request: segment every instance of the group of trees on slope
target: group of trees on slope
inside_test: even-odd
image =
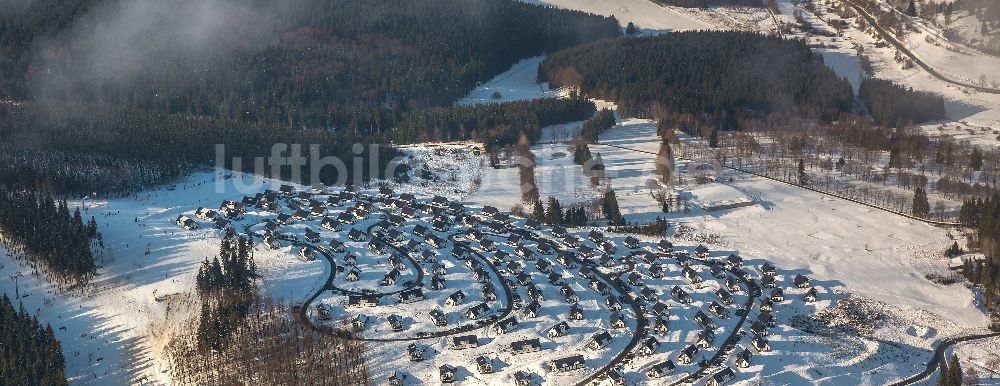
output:
[[[615,101],[624,115],[662,118],[671,115],[689,115],[723,130],[740,129],[744,119],[765,117],[771,113],[793,114],[827,121],[835,119],[840,113],[851,111],[854,97],[849,81],[841,78],[801,41],[747,32],[699,32],[666,33],[660,36],[605,40],[574,47],[549,56],[539,67],[539,78],[555,87],[568,86],[578,87],[584,95]]]
[[[183,322],[186,328],[179,329],[167,345],[167,356],[174,368],[173,380],[181,384],[244,384],[248,382],[266,384],[353,385],[369,385],[372,381],[368,370],[364,345],[338,336],[331,330],[316,329],[299,318],[299,314],[282,302],[259,294],[256,287],[258,276],[254,262],[252,241],[230,229],[223,238],[218,256],[203,262],[196,275],[196,293],[201,305],[201,312]]]
[[[945,115],[944,100],[940,95],[926,92],[918,92],[906,87],[898,85],[888,80],[873,78],[867,78],[861,81],[859,89],[859,97],[876,123],[889,127],[897,127],[922,123],[933,120],[943,119]]]
[[[56,339],[53,330],[50,325],[40,323],[37,318],[29,314],[20,304],[16,309],[5,293],[0,300],[0,324],[4,332],[0,336],[0,385],[46,385],[59,386],[68,385],[64,370],[65,360],[61,345]]]
[[[17,256],[22,256],[29,261],[41,263],[44,268],[43,273],[49,275],[59,283],[74,285],[86,284],[96,272],[96,265],[92,249],[92,241],[100,237],[93,216],[89,222],[84,222],[79,209],[71,212],[66,201],[56,201],[49,195],[22,189],[8,189],[0,186],[0,232],[3,236],[3,245]]]

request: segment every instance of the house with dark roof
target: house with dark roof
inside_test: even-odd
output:
[[[761,277],[760,282],[762,287],[767,288],[775,288],[777,284],[774,276],[768,276],[766,275]]]
[[[612,340],[612,336],[606,331],[602,331],[592,336],[587,346],[590,350],[594,350],[594,351],[602,349],[606,347],[610,344]]]
[[[459,350],[478,347],[478,339],[476,335],[463,335],[461,336],[456,336],[452,338],[452,344],[451,348]]]
[[[547,276],[547,280],[553,285],[564,285],[565,283],[563,276],[558,273],[554,272],[550,272]]]
[[[696,336],[694,344],[701,348],[707,348],[711,346],[714,342],[715,338],[715,334],[713,330],[707,328],[698,332]]]
[[[402,332],[405,328],[402,318],[399,316],[394,314],[387,317],[387,322],[390,326],[391,330],[395,332]]]
[[[652,301],[656,300],[657,295],[656,291],[647,286],[645,286],[639,293],[640,297],[647,301]]]
[[[495,287],[490,283],[485,283],[482,288],[482,295],[485,301],[493,301],[497,300],[497,293]]]
[[[653,365],[646,371],[646,375],[651,378],[661,378],[673,373],[677,368],[671,360],[667,360]]]
[[[725,268],[720,264],[716,263],[711,266],[710,271],[711,275],[714,277],[719,279],[724,278],[727,276],[727,272]]]
[[[644,356],[648,356],[652,355],[656,353],[659,346],[659,342],[654,337],[650,336],[644,340],[639,348],[639,353]]]
[[[783,292],[780,288],[774,288],[771,292],[770,297],[773,303],[774,302],[782,302],[785,300]]]
[[[661,316],[657,316],[653,321],[652,326],[652,330],[658,334],[663,335],[669,333],[669,319]]]
[[[762,275],[769,276],[775,276],[777,272],[775,267],[768,262],[766,262],[761,265],[760,271],[761,270]]]
[[[462,303],[466,297],[464,293],[460,290],[453,293],[447,297],[445,301],[446,305],[451,306],[456,306]]]
[[[670,241],[666,240],[662,240],[657,244],[657,248],[660,252],[665,253],[672,253],[674,249],[673,245]]]
[[[434,322],[434,326],[443,327],[448,325],[448,315],[436,308],[429,312],[431,318]]]
[[[603,254],[599,261],[600,265],[609,268],[614,268],[617,264],[616,260],[611,256],[607,254]]]
[[[604,253],[612,254],[616,253],[616,248],[614,244],[609,241],[606,241],[601,243],[597,244],[597,250]]]
[[[695,358],[698,352],[698,347],[692,344],[681,350],[677,358],[679,364],[691,364]]]
[[[690,295],[684,290],[680,287],[675,285],[671,290],[671,296],[678,302],[684,304],[690,304],[693,300]]]
[[[320,240],[320,234],[317,232],[308,227],[305,230],[305,239],[310,242],[314,243],[318,243]]]
[[[749,328],[750,332],[757,336],[767,336],[769,333],[766,326],[762,323],[758,321],[753,321]]]
[[[560,294],[565,298],[566,302],[571,303],[577,303],[580,299],[579,297],[573,289],[566,285],[562,285],[560,288]]]
[[[345,276],[345,280],[349,282],[355,282],[359,280],[360,279],[361,271],[356,267],[352,267]]]
[[[635,249],[639,248],[640,242],[640,240],[633,236],[627,236],[623,241],[623,245],[630,249]]]
[[[758,352],[769,352],[771,349],[768,340],[760,336],[756,336],[752,339],[751,343]]]
[[[479,356],[476,360],[476,364],[478,371],[482,374],[489,374],[493,372],[492,359],[486,356]]]
[[[704,328],[710,328],[712,329],[717,328],[715,322],[706,314],[702,311],[698,310],[695,315],[693,319],[694,321]]]
[[[541,350],[541,346],[540,342],[538,338],[532,338],[519,341],[511,342],[511,354],[516,355],[537,352]]]
[[[706,386],[719,386],[724,385],[735,379],[736,373],[730,368],[728,367],[716,373],[706,382]]]
[[[744,348],[737,353],[734,361],[737,366],[741,368],[749,368],[753,354],[750,350]]]
[[[315,260],[315,252],[313,248],[308,246],[306,246],[299,249],[299,254],[300,258],[304,261],[311,261]]]
[[[685,267],[682,271],[682,275],[692,284],[697,288],[700,288],[703,279],[699,273],[690,267]]]
[[[722,305],[715,301],[713,301],[709,306],[709,311],[714,314],[718,317],[722,319],[728,319],[730,316],[728,309]]]
[[[466,315],[468,319],[474,319],[472,320],[478,319],[486,315],[490,311],[490,307],[485,303],[479,303],[466,311]]]
[[[803,298],[805,302],[810,303],[814,302],[817,300],[818,296],[818,292],[815,287],[811,287],[805,294]]]
[[[727,291],[723,288],[721,288],[715,292],[717,298],[727,305],[731,305],[735,303],[735,298]]]
[[[547,330],[547,336],[550,338],[554,338],[563,336],[567,334],[570,328],[568,324],[564,321],[562,321]]]
[[[198,223],[186,216],[180,215],[176,218],[175,222],[177,225],[186,230],[194,230],[198,228]]]
[[[357,229],[351,229],[351,230],[348,235],[348,238],[353,241],[357,242],[361,242],[366,240],[366,235],[362,232]]]
[[[572,253],[567,251],[563,251],[559,253],[556,259],[557,262],[567,268],[575,268],[576,264]]]
[[[304,210],[300,209],[294,212],[291,217],[293,220],[300,221],[306,221],[310,218],[310,214]]]
[[[325,229],[332,231],[340,231],[342,228],[342,223],[333,219],[329,217],[324,217],[322,221],[320,226]]]
[[[743,259],[739,256],[734,253],[731,253],[727,258],[726,263],[727,261],[727,266],[731,268],[737,268],[742,267],[743,263]]]
[[[665,272],[662,267],[658,264],[653,264],[649,266],[648,270],[649,276],[653,277],[654,278],[663,278],[666,276]]]
[[[794,277],[793,282],[797,288],[808,288],[810,285],[809,278],[803,275],[799,274]]]
[[[348,300],[348,308],[374,307],[378,305],[378,297],[374,295],[349,295]]]
[[[626,323],[623,317],[620,312],[612,312],[609,316],[609,325],[614,329],[621,329],[626,327]]]
[[[498,321],[494,326],[493,330],[498,334],[504,334],[513,331],[517,327],[518,323],[516,319],[512,316],[505,319]]]
[[[637,287],[642,285],[641,275],[639,273],[635,272],[631,272],[627,278],[627,281],[628,285],[632,286]]]
[[[454,383],[456,380],[457,368],[448,364],[444,364],[439,367],[439,377],[441,383]]]
[[[572,304],[568,312],[568,318],[571,320],[583,320],[584,316],[581,308],[576,304]]]
[[[678,265],[682,267],[687,267],[691,265],[691,256],[686,253],[679,253],[675,255],[675,259]]]
[[[424,349],[418,346],[414,343],[409,344],[407,347],[407,353],[410,360],[415,362],[418,361],[423,361]]]
[[[583,369],[586,365],[584,357],[581,355],[573,355],[573,356],[551,360],[549,363],[550,370],[558,373],[567,372],[579,369]]]
[[[395,268],[385,274],[381,282],[381,286],[387,286],[394,285],[398,280],[400,276],[400,271]]]
[[[660,301],[656,301],[651,308],[652,314],[659,316],[669,316],[670,313],[667,304]]]
[[[709,254],[709,250],[706,246],[702,245],[698,245],[700,246],[696,247],[695,252],[696,256],[700,258],[707,258]]]
[[[531,375],[525,372],[521,371],[517,371],[514,375],[515,386],[532,386],[532,379]]]
[[[424,294],[420,288],[412,288],[399,292],[400,303],[407,304],[419,301],[424,299]]]

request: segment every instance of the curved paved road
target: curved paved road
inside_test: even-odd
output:
[[[947,361],[945,357],[945,352],[955,344],[1000,336],[1000,332],[993,332],[993,333],[970,335],[954,338],[946,339],[940,342],[933,353],[933,359],[927,363],[926,368],[921,372],[905,379],[892,383],[891,386],[896,386],[911,385],[929,377],[939,369],[943,374],[947,372]]]
[[[954,80],[945,76],[929,65],[920,59],[903,44],[897,40],[894,36],[883,29],[874,17],[852,1],[848,0],[842,0],[847,4],[856,10],[883,38],[894,46],[898,50],[906,55],[915,63],[931,75],[940,80],[955,85],[970,88],[978,91],[995,94],[1000,94],[1000,89],[985,87]]]

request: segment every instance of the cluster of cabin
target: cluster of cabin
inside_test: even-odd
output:
[[[754,355],[770,351],[769,330],[776,326],[774,305],[786,301],[775,267],[767,263],[750,267],[737,253],[719,258],[701,244],[691,252],[676,250],[668,239],[652,244],[629,235],[619,242],[594,229],[581,236],[557,226],[538,232],[543,227],[537,221],[516,219],[489,205],[477,211],[438,195],[427,201],[383,187],[375,194],[362,193],[354,186],[335,193],[314,193],[285,186],[236,201],[226,201],[217,209],[199,208],[192,216],[223,229],[253,216],[262,220],[252,224],[261,246],[277,249],[284,243],[297,246],[302,260],[313,260],[320,253],[333,263],[338,282],[354,283],[371,276],[371,264],[359,264],[359,249],[364,249],[386,267],[375,287],[348,291],[344,306],[356,315],[348,321],[351,329],[361,333],[376,320],[385,320],[384,330],[401,333],[419,322],[438,329],[436,333],[449,338],[451,351],[479,348],[480,326],[496,336],[520,332],[517,339],[500,348],[502,352],[516,357],[542,351],[541,336],[553,341],[575,333],[573,326],[586,317],[580,289],[600,299],[598,316],[607,319],[603,329],[568,341],[582,341],[586,350],[603,353],[642,319],[647,330],[626,360],[643,362],[639,372],[650,379],[665,378],[682,366],[700,366],[708,384],[721,386],[735,378],[735,368],[750,368]],[[482,374],[492,374],[495,358],[482,355],[469,364],[451,363],[439,366],[439,382],[454,383],[463,364]],[[669,353],[661,342],[671,331],[671,319],[689,320],[697,329],[679,351]],[[441,302],[413,315],[389,314],[380,318],[362,313],[388,303],[412,307],[430,297]],[[584,356],[570,352],[545,363],[551,373],[563,373],[587,368]],[[815,302],[819,294],[806,276],[796,275],[791,282],[806,302]],[[518,322],[545,317],[556,320],[534,335]],[[628,374],[620,367],[604,373],[604,379],[614,385],[625,385]],[[318,320],[332,320],[337,313],[335,307],[318,303],[314,311]],[[518,385],[531,385],[539,375],[519,371],[513,378]],[[406,350],[411,361],[425,360],[424,348],[414,343]],[[198,229],[198,221],[182,214],[176,224],[186,229]],[[745,335],[728,329],[742,318]],[[404,383],[405,374],[393,373],[389,384]],[[448,325],[458,320],[471,329]],[[287,231],[291,224],[299,224],[293,234]],[[252,216],[247,216],[248,208],[257,208]]]

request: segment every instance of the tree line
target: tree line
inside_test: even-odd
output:
[[[746,119],[767,117],[771,113],[791,114],[831,121],[841,113],[852,111],[853,92],[848,81],[841,78],[802,42],[750,32],[670,32],[659,36],[601,40],[561,51],[546,58],[539,68],[539,81],[547,81],[554,87],[571,86],[592,97],[615,101],[623,115],[653,117],[684,116],[699,122],[707,122],[720,129],[742,129]]]
[[[901,86],[887,80],[872,78],[865,78],[861,83],[859,89],[859,97],[875,122],[881,125],[889,127],[900,127],[912,124],[919,124],[929,121],[943,119],[945,116],[944,99],[939,95],[927,92],[919,92],[907,87]]]
[[[109,79],[87,76],[89,49],[103,40],[82,42],[73,34],[129,17],[129,4],[114,0],[55,0],[31,3],[0,14],[0,47],[9,59],[0,61],[4,99],[44,101],[58,106],[120,106],[126,110],[210,117],[302,128],[378,128],[378,122],[365,119],[371,110],[399,111],[450,104],[480,83],[508,69],[516,61],[595,40],[622,35],[616,18],[507,0],[395,0],[375,2],[360,0],[293,0],[280,6],[261,0],[252,0],[240,5],[268,14],[268,20],[256,20],[244,30],[231,32],[253,35],[219,50],[190,55],[152,48],[137,60],[144,66],[134,76]],[[163,39],[184,39],[184,31],[149,30],[163,35]],[[239,39],[223,32],[205,39]],[[141,36],[130,36],[132,45],[145,42]],[[34,67],[45,65],[46,71],[33,71]],[[172,12],[191,12],[186,7]]]
[[[182,385],[236,385],[241,384],[351,386],[366,386],[374,384],[367,359],[368,348],[362,343],[340,337],[327,327],[315,328],[298,318],[298,309],[283,302],[265,297],[256,297],[249,303],[246,317],[239,319],[228,334],[227,343],[218,350],[204,349],[197,335],[199,318],[186,319],[166,346],[166,355],[171,367],[172,381]]]
[[[65,359],[60,342],[56,338],[50,325],[41,323],[36,317],[29,314],[21,304],[16,309],[5,293],[0,300],[0,325],[5,333],[0,334],[0,384],[9,385],[51,385],[55,386],[68,385],[65,373]]]
[[[44,268],[44,273],[51,276],[60,283],[74,285],[85,285],[96,273],[96,265],[92,249],[93,242],[101,240],[94,217],[85,223],[78,208],[71,212],[65,200],[55,201],[50,195],[22,189],[8,189],[0,186],[0,233],[4,234],[3,245],[16,256],[22,256],[32,263],[40,263]]]
[[[255,282],[258,277],[253,257],[253,242],[237,234],[230,227],[222,240],[219,256],[214,257],[210,262],[207,258],[199,268],[196,278],[196,289],[201,301],[201,309],[196,332],[198,344],[205,350],[221,350],[227,343],[229,337],[239,326],[247,316],[257,296]]]

